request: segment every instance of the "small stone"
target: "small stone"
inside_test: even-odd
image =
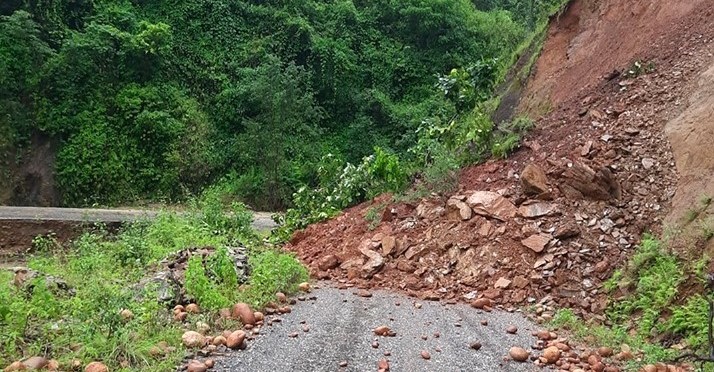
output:
[[[244,325],[249,324],[254,325],[256,322],[255,313],[251,309],[249,305],[245,303],[236,303],[231,310],[231,315],[232,317],[240,320]]]
[[[536,234],[520,241],[526,247],[537,253],[543,252],[548,243],[552,240],[552,236],[545,234]]]
[[[205,340],[204,336],[197,332],[193,331],[186,331],[182,336],[182,341],[185,347],[190,348],[199,348],[204,346]]]
[[[488,325],[488,321],[486,320],[481,320],[480,323],[482,326],[486,326]]]
[[[524,362],[528,360],[529,354],[526,350],[520,347],[513,347],[509,350],[509,354],[511,358],[515,361],[520,362]]]
[[[346,367],[347,367],[348,363],[347,361],[341,361],[339,364],[339,366],[343,368]]]
[[[560,358],[560,351],[556,346],[553,346],[546,348],[543,353],[543,356],[548,364],[555,364]]]
[[[374,333],[379,336],[393,336],[395,333],[387,326],[383,325],[374,329]]]
[[[512,281],[507,279],[503,277],[502,277],[498,279],[494,285],[495,288],[502,289],[506,289],[511,285]]]
[[[303,292],[309,292],[310,290],[310,284],[307,282],[303,282],[298,285],[299,290]]]
[[[33,356],[23,361],[22,363],[27,369],[32,370],[38,370],[43,368],[47,365],[49,361],[46,358],[37,356]]]
[[[480,350],[482,346],[483,345],[479,342],[473,342],[470,344],[470,348],[474,350]]]
[[[126,322],[130,320],[134,317],[134,315],[132,311],[128,309],[122,309],[120,313],[120,318],[121,316],[122,320]]]
[[[492,302],[490,299],[486,298],[480,298],[471,302],[471,306],[474,308],[479,309],[484,309],[484,307],[490,307],[492,306]]]
[[[601,357],[605,357],[605,358],[609,357],[613,355],[613,351],[611,348],[607,347],[601,347],[598,349],[598,353]]]
[[[372,293],[366,290],[362,289],[357,292],[357,294],[359,297],[368,298],[372,297]]]
[[[215,363],[213,359],[206,359],[204,362],[204,363],[209,369],[214,367]]]
[[[377,341],[373,341],[371,345],[371,347],[376,349],[379,348],[379,343]]]
[[[200,313],[200,309],[198,305],[194,303],[192,303],[186,306],[186,312],[190,313],[191,314],[196,314]]]
[[[421,357],[426,360],[429,360],[431,357],[430,353],[428,351],[424,350],[422,350],[421,353]]]
[[[294,333],[290,333],[288,336],[288,337],[293,338],[294,338],[298,337],[298,333],[296,332],[292,332]]]
[[[386,349],[383,353],[384,356],[390,356],[391,354],[391,352],[387,350]]]
[[[276,293],[276,299],[277,299],[279,303],[287,303],[288,301],[287,297],[284,293],[280,292]]]
[[[208,368],[204,363],[197,360],[191,360],[188,364],[186,371],[189,372],[205,372],[209,369]]]
[[[378,370],[381,371],[389,371],[390,368],[388,360],[384,359],[381,359],[378,363]]]
[[[24,371],[26,368],[22,362],[18,361],[16,361],[5,367],[3,371],[6,372]]]
[[[238,330],[233,332],[226,338],[226,340],[225,344],[228,348],[233,349],[241,348],[244,341],[246,336],[245,332],[241,330]]]
[[[49,360],[47,365],[46,367],[48,371],[53,371],[51,372],[59,371],[60,366],[58,361],[54,359],[50,359],[52,360]]]
[[[216,346],[226,345],[227,341],[226,337],[222,336],[224,335],[221,335],[214,337],[212,341],[212,344]]]
[[[516,334],[518,330],[519,329],[515,326],[511,325],[512,326],[507,327],[506,332],[510,334]]]
[[[85,372],[109,372],[108,367],[104,364],[100,362],[90,362],[85,368]]]
[[[642,158],[641,162],[644,169],[647,170],[651,169],[655,164],[655,162],[653,159],[649,158]]]

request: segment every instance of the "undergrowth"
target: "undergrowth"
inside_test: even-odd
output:
[[[618,350],[622,344],[627,344],[641,354],[641,359],[627,362],[627,370],[635,370],[645,364],[673,360],[684,349],[697,353],[706,351],[707,346],[708,316],[709,306],[704,296],[711,296],[711,293],[698,291],[693,294],[688,293],[686,298],[680,290],[685,282],[703,288],[709,261],[706,255],[696,260],[684,260],[668,249],[667,243],[649,235],[645,235],[635,253],[624,267],[614,272],[611,278],[602,286],[612,297],[606,312],[608,326],[584,322],[569,309],[563,309],[557,312],[550,325],[557,328],[567,329],[580,339],[586,339],[592,344],[609,346]],[[705,371],[714,370],[710,365]]]
[[[196,299],[205,314],[189,316],[187,324],[195,324],[196,320],[212,322],[211,312],[241,300],[257,307],[269,302],[277,291],[289,293],[296,291],[297,284],[307,280],[307,271],[293,256],[263,245],[250,230],[250,215],[239,205],[234,205],[230,214],[211,213],[211,200],[201,200],[196,203],[204,208],[187,214],[162,213],[155,220],[135,222],[113,236],[100,227],[95,232],[88,232],[63,247],[52,236],[35,238],[35,249],[27,264],[30,269],[66,282],[73,291],[66,291],[55,285],[45,285],[46,280],[36,279],[24,285],[13,285],[13,272],[0,270],[0,365],[5,366],[24,357],[42,355],[56,359],[65,367],[75,358],[85,364],[95,360],[104,361],[112,371],[173,371],[184,356],[179,342],[183,331],[180,324],[172,321],[169,305],[159,303],[155,287],[136,285],[150,274],[157,263],[168,255],[184,248],[212,246],[218,249],[204,265],[195,256],[189,260],[186,276],[187,295]],[[248,245],[248,259],[252,274],[247,285],[239,289],[236,275],[225,246]],[[152,355],[150,349],[165,341],[171,349],[163,356]],[[130,309],[135,316],[126,322],[120,316],[121,309]]]

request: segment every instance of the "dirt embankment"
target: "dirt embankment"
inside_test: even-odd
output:
[[[680,177],[688,178],[679,165],[683,156],[669,146],[665,129],[668,121],[687,114],[687,102],[706,102],[692,95],[701,74],[714,62],[714,17],[707,1],[610,1],[592,2],[576,0],[559,20],[554,20],[544,53],[537,63],[539,69],[529,87],[531,93],[545,87],[553,109],[538,121],[536,129],[525,139],[523,148],[509,158],[463,169],[457,194],[398,204],[387,196],[350,209],[334,219],[297,233],[289,246],[311,267],[313,275],[363,287],[381,287],[401,290],[418,297],[452,302],[484,297],[505,307],[542,303],[574,308],[586,317],[600,317],[606,302],[602,283],[629,258],[644,231],[658,232],[681,191]],[[384,209],[381,222],[373,231],[365,217],[371,209]],[[633,59],[642,60],[652,68],[627,73]],[[706,134],[698,129],[708,122],[697,114],[690,127],[696,134]],[[622,73],[603,76],[617,68]]]
[[[602,78],[616,71],[622,72],[637,60],[645,61],[654,49],[665,46],[669,37],[679,24],[687,23],[692,15],[712,16],[712,0],[574,0],[566,9],[564,13],[553,19],[548,31],[548,36],[534,73],[522,96],[520,110],[536,115],[542,114],[598,84]]]

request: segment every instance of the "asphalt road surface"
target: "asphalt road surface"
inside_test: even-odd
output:
[[[107,223],[116,222],[126,222],[144,218],[154,218],[159,212],[150,210],[116,209],[91,209],[69,208],[27,207],[20,207],[0,206],[0,220],[55,221],[86,222],[103,222]],[[271,213],[265,212],[254,212],[254,218],[253,227],[258,230],[269,230],[277,226],[271,218]]]
[[[517,313],[497,312],[485,313],[465,305],[443,305],[437,302],[421,301],[398,294],[376,291],[371,298],[358,297],[353,290],[341,290],[325,287],[314,291],[308,296],[316,296],[315,300],[299,301],[292,309],[292,313],[280,316],[282,322],[262,327],[260,335],[248,343],[248,348],[217,360],[213,371],[315,372],[320,371],[377,371],[379,359],[388,359],[391,372],[512,371],[539,371],[532,363],[518,363],[504,358],[512,346],[520,346],[528,350],[535,340],[530,333],[538,327]],[[395,337],[374,336],[373,329],[384,324],[397,333]],[[519,328],[517,334],[508,334],[505,329],[512,325]],[[477,341],[483,345],[479,351],[470,348],[470,344]],[[423,349],[431,355],[427,361],[421,355]],[[489,323],[485,326],[480,323],[483,319]],[[376,348],[372,345],[375,340],[379,344]],[[420,303],[422,308],[416,308],[415,303]],[[302,327],[310,328],[306,333]]]

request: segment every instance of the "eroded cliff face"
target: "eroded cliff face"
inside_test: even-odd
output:
[[[711,9],[714,5],[711,0],[684,0],[675,2],[666,0],[574,0],[562,14],[555,17],[551,23],[546,41],[531,78],[522,95],[519,106],[520,111],[539,116],[596,84],[604,78],[616,76],[615,71],[621,72],[635,61],[640,61],[646,64],[651,56],[651,50],[666,42],[668,34],[678,26],[687,23],[690,17],[705,15],[714,16]]]
[[[0,163],[2,167],[0,171],[0,205],[31,206],[57,206],[61,204],[60,195],[55,184],[54,167],[57,149],[56,142],[45,136],[35,134],[32,138],[28,147],[22,150],[11,148],[0,154]]]

